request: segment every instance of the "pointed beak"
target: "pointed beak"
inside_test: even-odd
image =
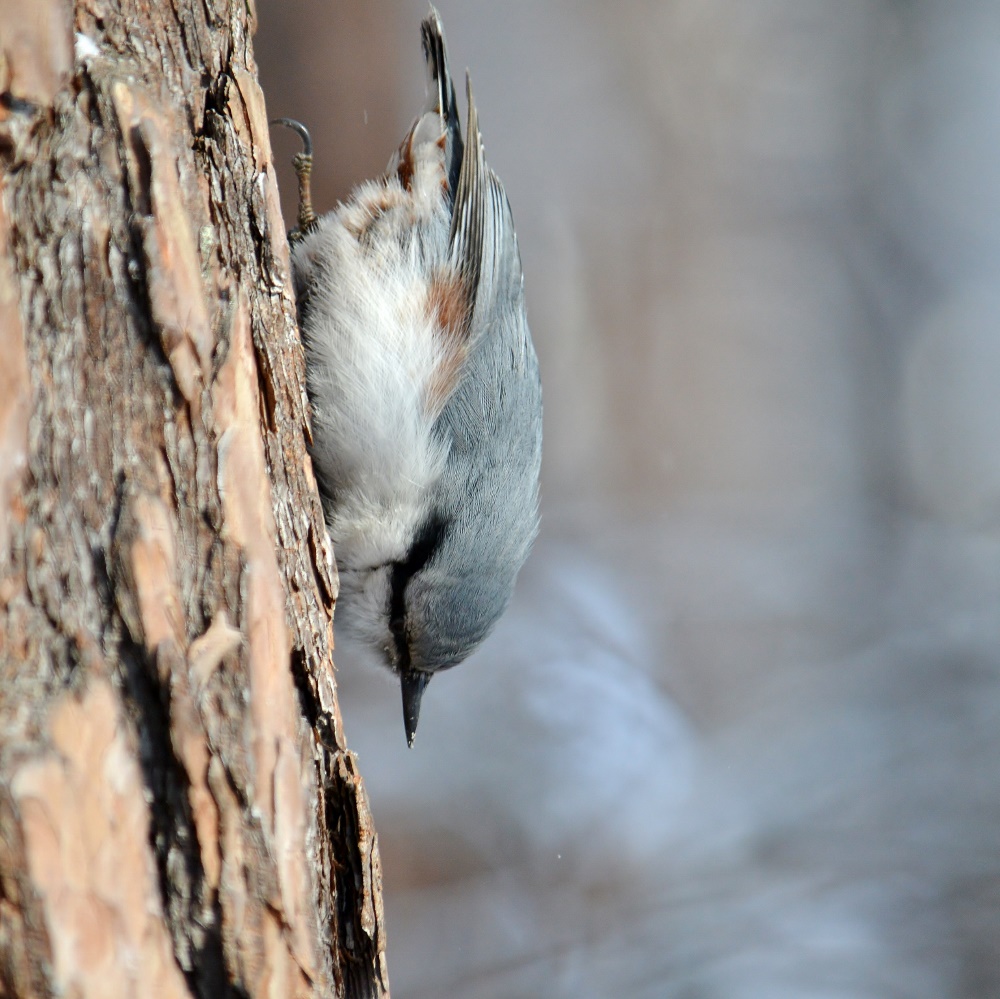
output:
[[[418,722],[421,700],[425,689],[429,681],[431,674],[427,672],[415,670],[408,670],[400,675],[404,723],[408,746],[412,747]]]

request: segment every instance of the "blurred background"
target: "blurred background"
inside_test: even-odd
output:
[[[517,223],[532,327],[542,367],[546,410],[542,533],[505,620],[477,656],[429,688],[414,749],[406,751],[397,685],[346,645],[337,657],[345,727],[368,784],[384,861],[391,980],[396,997],[734,999],[1000,996],[1000,6],[997,0],[634,0],[614,5],[594,0],[439,0],[454,70],[471,67],[488,158],[506,185]],[[419,0],[258,0],[257,52],[270,113],[305,120],[316,139],[316,204],[330,208],[358,182],[381,172],[424,99]],[[275,130],[275,149],[288,220],[294,219],[293,138]]]

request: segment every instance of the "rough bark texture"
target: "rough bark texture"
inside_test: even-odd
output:
[[[306,448],[308,429],[303,370],[264,104],[251,51],[252,5],[224,0],[75,0],[0,0],[0,360],[0,994],[14,996],[387,996],[379,854],[363,784],[343,738],[330,659],[336,575]]]

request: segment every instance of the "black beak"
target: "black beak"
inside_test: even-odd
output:
[[[408,746],[412,747],[418,722],[421,700],[425,689],[429,681],[431,674],[427,672],[416,670],[409,670],[400,674],[404,723]]]

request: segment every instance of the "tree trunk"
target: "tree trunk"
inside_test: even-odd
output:
[[[253,5],[232,0],[0,0],[0,740],[0,993],[6,996],[388,996],[378,850],[363,784],[342,733],[331,660],[336,574],[306,447],[308,424],[303,368],[264,102],[251,49]]]

